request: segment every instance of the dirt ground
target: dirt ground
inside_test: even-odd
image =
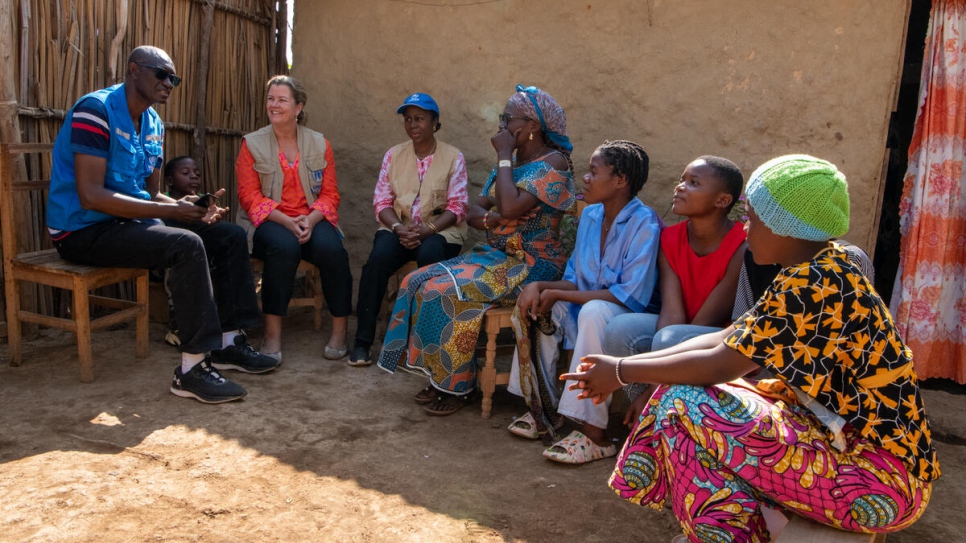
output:
[[[478,403],[450,417],[428,417],[411,399],[424,380],[406,373],[390,375],[374,367],[355,368],[321,358],[324,334],[312,330],[310,313],[294,313],[285,321],[284,366],[270,375],[229,374],[250,390],[245,401],[211,406],[173,396],[166,390],[179,355],[161,342],[162,326],[153,323],[150,357],[135,359],[133,329],[95,333],[95,383],[79,383],[73,336],[48,329],[26,342],[24,366],[10,368],[5,344],[0,353],[0,542],[250,541],[483,542],[628,541],[665,542],[678,532],[672,514],[625,504],[605,484],[614,462],[608,460],[581,467],[562,466],[542,459],[540,443],[518,439],[504,431],[514,415],[524,412],[522,401],[498,390],[492,420],[482,420]],[[907,531],[889,536],[889,542],[963,541],[961,509],[966,498],[966,421],[961,420],[966,396],[931,390],[924,391],[944,471],[925,516]]]

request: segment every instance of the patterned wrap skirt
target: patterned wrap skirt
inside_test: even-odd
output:
[[[382,368],[393,373],[404,356],[407,367],[421,370],[428,375],[434,388],[453,394],[466,395],[476,388],[475,350],[485,311],[493,305],[511,305],[530,276],[530,268],[521,261],[486,245],[478,245],[471,251],[456,258],[421,268],[408,275],[401,284],[378,364]]]
[[[661,509],[668,500],[686,535],[694,542],[768,542],[770,538],[760,507],[768,506],[843,530],[855,532],[894,532],[909,526],[921,516],[931,496],[931,484],[912,475],[902,460],[845,426],[846,446],[844,452],[834,449],[824,427],[808,409],[789,398],[765,396],[750,384],[740,380],[716,386],[661,386],[653,396],[622,449],[608,485],[629,502]]]

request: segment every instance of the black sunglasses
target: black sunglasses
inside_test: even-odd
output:
[[[509,124],[513,119],[533,120],[524,116],[517,116],[507,113],[500,113],[499,118],[500,122],[505,125]]]
[[[173,87],[176,87],[180,85],[182,78],[172,73],[161,67],[144,64],[136,62],[134,63],[140,66],[147,68],[154,69],[155,71],[154,76],[160,81],[169,80]]]

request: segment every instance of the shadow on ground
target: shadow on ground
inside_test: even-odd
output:
[[[294,313],[285,322],[284,364],[276,373],[260,376],[229,374],[250,390],[243,402],[211,406],[175,397],[166,390],[179,355],[161,342],[162,328],[153,324],[150,358],[133,359],[133,330],[95,333],[95,383],[80,384],[72,336],[47,329],[25,344],[25,365],[11,368],[4,345],[0,367],[0,540],[7,541],[563,541],[668,541],[677,531],[673,515],[627,504],[606,487],[612,460],[581,467],[562,466],[542,459],[540,444],[510,436],[504,427],[525,409],[522,401],[498,390],[491,420],[481,419],[478,402],[449,417],[428,417],[411,398],[426,382],[408,373],[390,375],[375,367],[355,368],[320,357],[326,334],[312,330],[310,313]],[[960,537],[958,506],[966,500],[966,450],[961,446],[939,443],[944,472],[925,517],[906,532],[889,536],[889,542],[952,541]],[[966,437],[959,414],[966,405],[964,396],[926,390],[927,409],[942,436]]]

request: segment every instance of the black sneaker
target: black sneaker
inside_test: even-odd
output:
[[[352,350],[351,350],[347,364],[351,366],[367,366],[372,364],[370,349],[363,346],[355,345]]]
[[[180,366],[175,369],[172,383],[170,387],[171,393],[180,397],[193,398],[203,403],[213,404],[227,402],[243,398],[248,393],[243,387],[224,378],[210,366],[210,359],[207,355],[202,362],[196,365],[185,375]]]
[[[211,350],[211,365],[215,368],[221,370],[235,370],[247,373],[258,374],[265,373],[273,370],[279,366],[281,361],[260,353],[248,344],[245,336],[240,334],[234,338],[234,344],[219,350]]]

